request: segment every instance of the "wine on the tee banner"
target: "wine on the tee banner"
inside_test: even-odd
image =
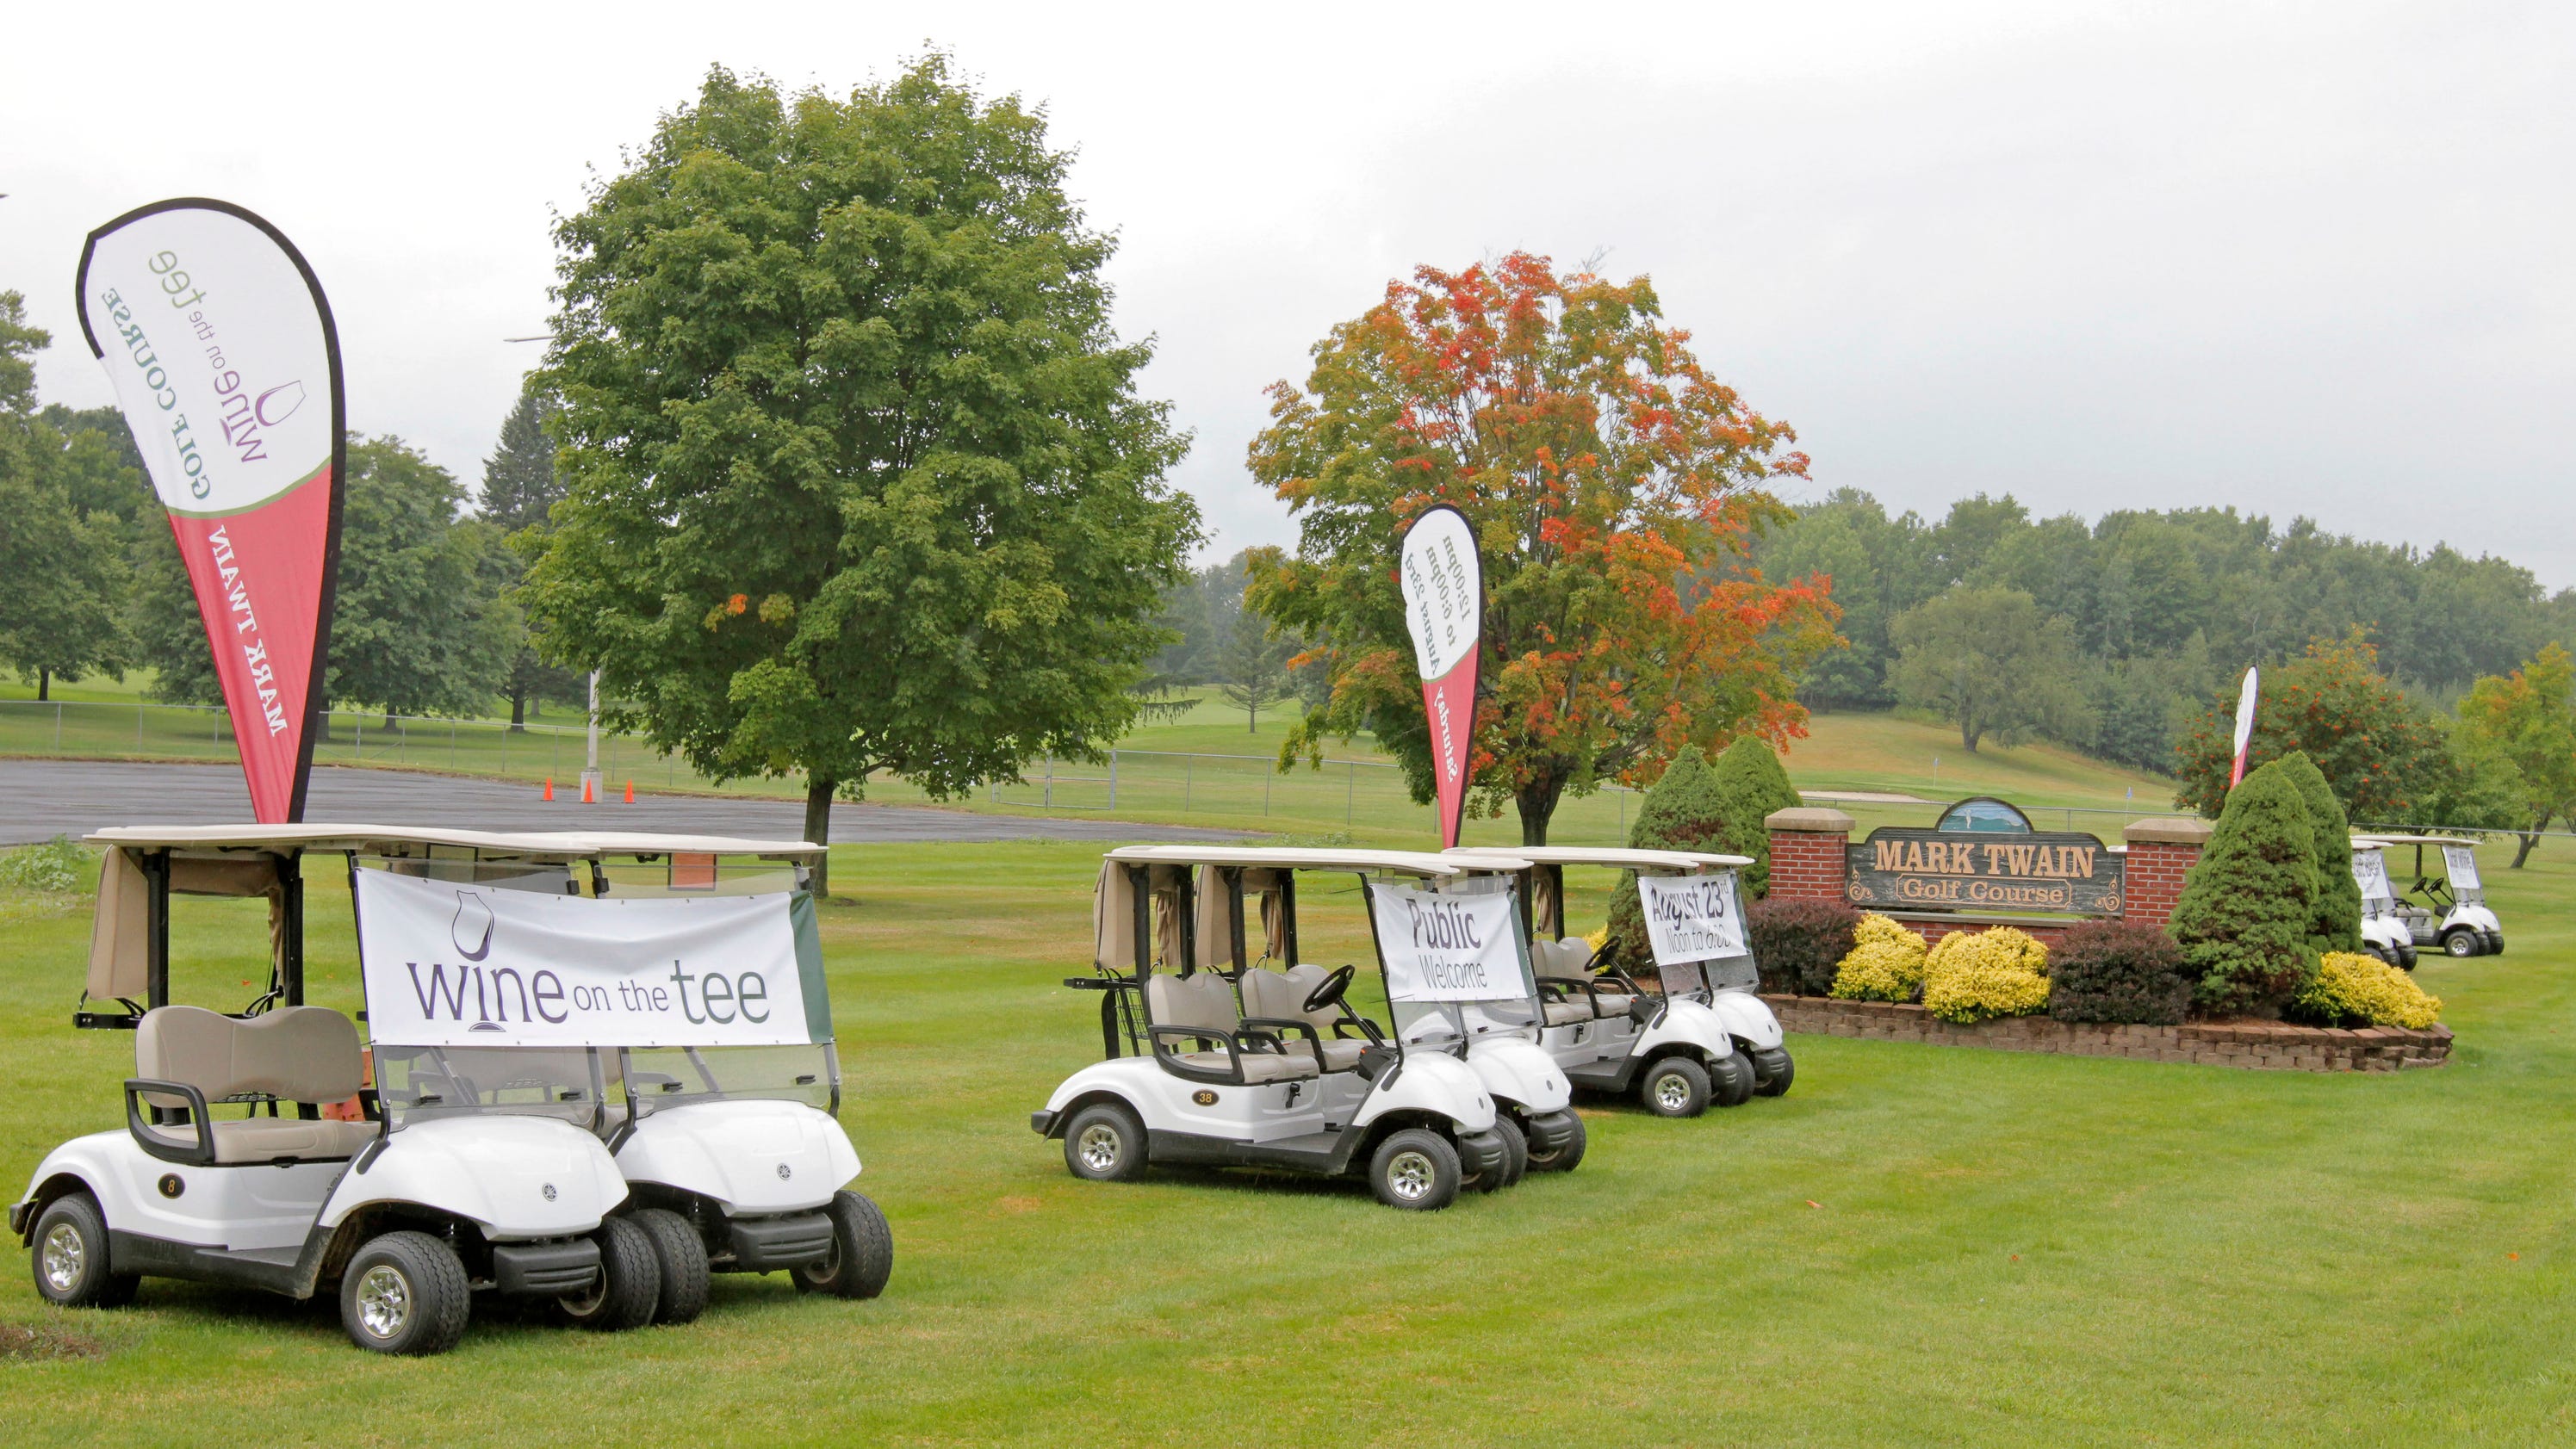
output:
[[[111,381],[185,562],[231,718],[255,818],[263,824],[300,821],[311,750],[310,721],[327,661],[344,473],[344,404],[338,344],[329,306],[308,264],[276,228],[246,210],[219,201],[179,198],[130,211],[90,233],[75,280],[84,334]]]
[[[1446,504],[1422,512],[1408,527],[1401,542],[1400,581],[1423,687],[1443,849],[1458,844],[1472,754],[1482,612],[1481,566],[1472,529],[1462,513]]]

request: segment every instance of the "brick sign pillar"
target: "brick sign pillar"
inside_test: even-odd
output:
[[[1840,901],[1846,897],[1846,848],[1854,818],[1836,809],[1799,807],[1774,812],[1765,818],[1771,849],[1769,896],[1773,899],[1826,899]]]
[[[2195,864],[2214,829],[2209,822],[2195,818],[2171,817],[2139,820],[2124,827],[2126,850],[2124,920],[2160,926],[2167,924],[2179,900],[2187,871]]]

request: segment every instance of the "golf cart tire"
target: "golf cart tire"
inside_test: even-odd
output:
[[[653,1322],[666,1325],[687,1324],[700,1316],[709,1303],[711,1272],[706,1245],[695,1227],[679,1213],[657,1208],[636,1212],[632,1218],[645,1233],[654,1251],[659,1283]]]
[[[1495,1131],[1504,1139],[1507,1155],[1506,1164],[1501,1175],[1501,1186],[1508,1187],[1518,1184],[1528,1173],[1529,1155],[1526,1135],[1517,1122],[1506,1115],[1498,1114]]]
[[[2455,927],[2443,935],[2441,943],[2446,954],[2454,958],[2467,958],[2484,954],[2484,943],[2477,932],[2467,927]]]
[[[558,1298],[555,1313],[571,1326],[600,1331],[623,1331],[651,1324],[660,1298],[660,1277],[654,1244],[647,1231],[628,1218],[613,1217],[603,1220],[595,1236],[600,1252],[601,1281],[591,1294]]]
[[[1573,1118],[1573,1130],[1563,1145],[1550,1154],[1530,1148],[1527,1159],[1528,1170],[1534,1172],[1565,1172],[1573,1170],[1583,1159],[1587,1146],[1587,1133],[1581,1116],[1569,1113]]]
[[[31,1265],[37,1291],[46,1301],[59,1306],[101,1308],[122,1306],[132,1301],[139,1283],[139,1275],[112,1272],[109,1235],[97,1203],[87,1192],[72,1192],[53,1201],[37,1219],[31,1240]]]
[[[1643,1073],[1638,1086],[1639,1101],[1653,1115],[1674,1118],[1688,1118],[1700,1116],[1709,1104],[1712,1088],[1708,1073],[1698,1062],[1688,1057],[1676,1055],[1655,1060]]]
[[[1757,1078],[1756,1095],[1775,1098],[1787,1094],[1794,1080],[1795,1070],[1793,1057],[1784,1047],[1762,1049],[1753,1055]]]
[[[1455,1147],[1437,1132],[1422,1128],[1405,1128],[1392,1133],[1376,1146],[1369,1168],[1370,1187],[1379,1201],[1388,1206],[1407,1211],[1435,1211],[1452,1205],[1461,1187],[1462,1167]]]
[[[1738,1107],[1750,1101],[1758,1089],[1758,1075],[1748,1055],[1740,1047],[1725,1057],[1717,1059],[1711,1072],[1712,1097],[1716,1105],[1726,1108]]]
[[[1077,1111],[1066,1125],[1063,1139],[1065,1160],[1074,1177],[1097,1181],[1133,1181],[1142,1175],[1147,1165],[1148,1141],[1141,1119],[1122,1103],[1099,1100]]]
[[[833,1224],[832,1248],[826,1259],[789,1269],[791,1279],[799,1291],[823,1293],[848,1299],[873,1299],[881,1294],[891,1274],[894,1250],[890,1228],[878,1207],[867,1197],[844,1189],[836,1192],[826,1211]]]
[[[338,1295],[346,1335],[360,1348],[388,1354],[424,1356],[447,1352],[460,1341],[470,1317],[471,1293],[463,1265],[447,1242],[425,1232],[405,1230],[381,1234],[362,1245],[344,1270]]]

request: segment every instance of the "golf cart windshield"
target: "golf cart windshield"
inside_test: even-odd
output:
[[[2352,871],[2362,898],[2364,918],[2374,919],[2395,913],[2396,899],[2387,874],[2385,859],[2379,845],[2358,846],[2352,852]]]
[[[2483,893],[2473,848],[2466,845],[2445,845],[2441,849],[2446,865],[2453,897],[2460,905],[2483,903]]]
[[[605,1095],[602,1075],[592,1053],[585,1050],[537,1047],[407,1047],[378,1044],[373,1049],[378,1095],[386,1118],[397,1130],[408,1122],[449,1116],[524,1115],[551,1117],[590,1129],[598,1124]]]
[[[1537,988],[1520,938],[1517,894],[1508,875],[1482,875],[1454,881],[1436,893],[1409,882],[1370,882],[1369,897],[1397,1040],[1406,1048],[1453,1049],[1485,1036],[1510,1033],[1536,1039],[1541,1019]]]
[[[1740,892],[1735,870],[1722,869],[1694,875],[1666,875],[1637,872],[1636,881],[1657,972],[1664,995],[1708,1001],[1719,990],[1753,990],[1759,981],[1746,936]]]
[[[839,1076],[836,1052],[830,1043],[771,1046],[648,1047],[619,1050],[617,1068],[627,1096],[639,1117],[654,1110],[706,1101],[760,1099],[792,1101],[830,1112],[837,1109]]]

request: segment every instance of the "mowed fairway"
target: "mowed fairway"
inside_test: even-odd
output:
[[[2569,1132],[2576,1127],[2576,861],[2554,840],[2520,873],[2486,852],[2511,955],[2422,968],[2462,1043],[2448,1069],[2383,1077],[2307,1076],[1799,1038],[1795,1091],[1685,1123],[1596,1103],[1582,1169],[1423,1217],[1378,1208],[1358,1186],[1165,1173],[1131,1186],[1077,1183],[1025,1123],[1055,1081],[1099,1052],[1094,998],[1058,984],[1086,968],[1091,849],[1042,844],[841,849],[833,879],[860,902],[826,914],[852,1131],[898,1240],[892,1287],[864,1305],[797,1297],[783,1279],[719,1278],[715,1306],[694,1326],[590,1337],[479,1308],[461,1349],[435,1360],[387,1361],[348,1346],[334,1308],[150,1280],[134,1309],[55,1315],[36,1300],[20,1256],[0,1276],[0,1324],[87,1334],[104,1356],[0,1362],[0,1438],[14,1444],[610,1445],[1064,1443],[1174,1444],[2536,1444],[2576,1439]],[[11,949],[0,985],[0,1169],[13,1196],[50,1144],[115,1124],[132,1038],[69,1029],[87,937],[86,908],[31,921],[25,900],[3,904]],[[178,939],[182,992],[237,1008],[260,948],[257,917],[228,903],[189,902]],[[316,998],[353,1007],[346,896],[315,871]],[[1349,895],[1307,895],[1309,957],[1336,963],[1365,948]]]

